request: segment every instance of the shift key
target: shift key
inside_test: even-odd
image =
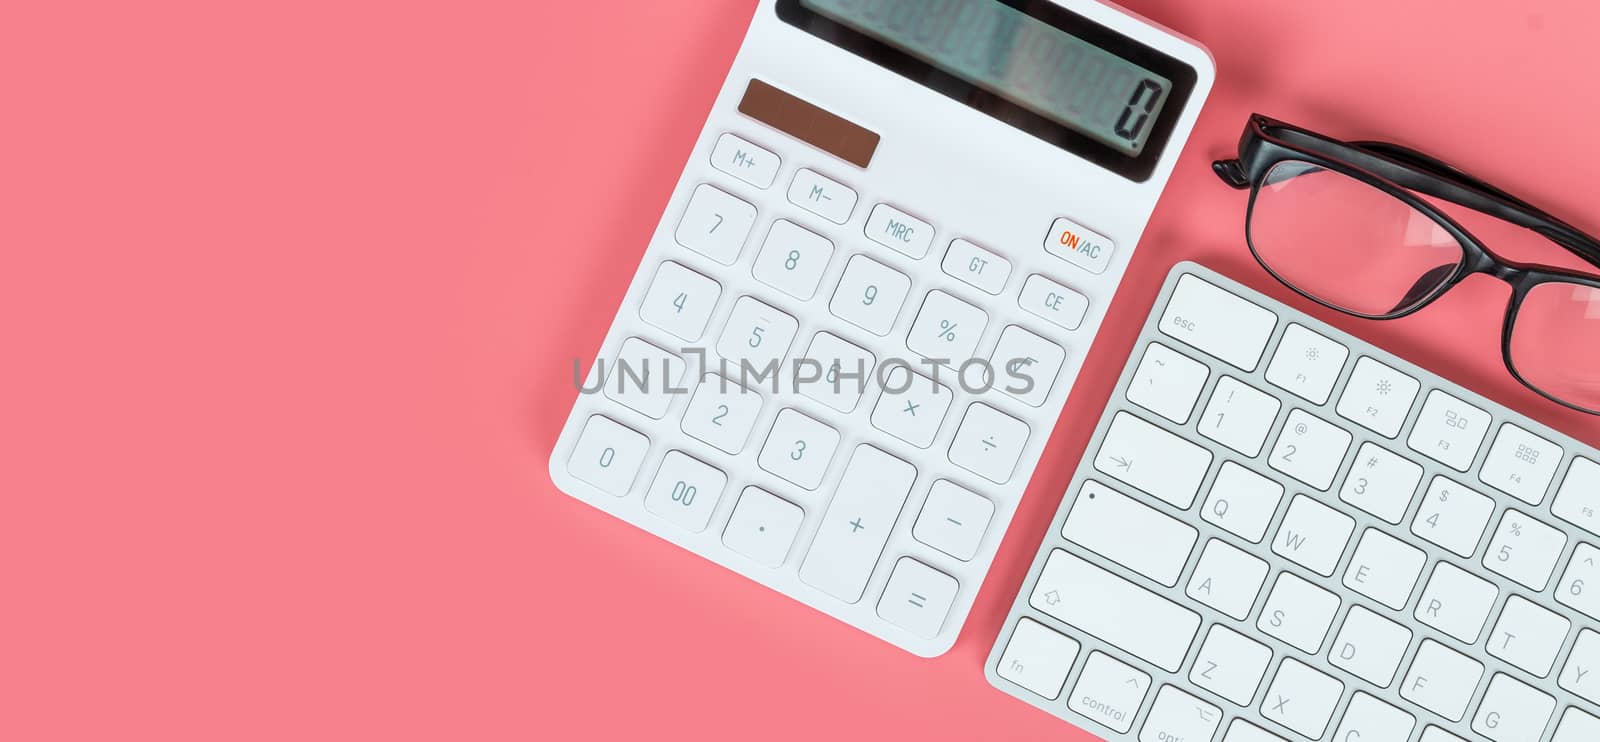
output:
[[[843,475],[799,572],[802,581],[847,603],[859,602],[907,497],[916,474],[912,465],[864,443],[857,447]]]
[[[1032,607],[1170,672],[1179,670],[1201,622],[1197,614],[1060,549],[1051,552],[1028,600]]]

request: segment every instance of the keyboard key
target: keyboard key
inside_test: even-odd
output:
[[[1060,549],[1053,549],[1028,599],[1032,607],[1170,672],[1178,671],[1200,624],[1200,617],[1193,612]]]
[[[919,448],[927,448],[933,441],[953,399],[953,393],[946,387],[925,376],[909,371],[906,366],[897,364],[892,366],[884,378],[883,391],[873,410],[871,421],[875,427]]]
[[[789,407],[780,411],[758,457],[758,463],[761,468],[807,490],[815,490],[820,484],[840,440],[838,431]]]
[[[737,454],[743,450],[762,407],[762,398],[759,393],[745,389],[716,374],[705,374],[694,392],[681,424],[684,432],[729,454]]]
[[[1187,423],[1202,390],[1209,377],[1209,369],[1203,364],[1187,357],[1159,343],[1151,343],[1146,350],[1125,393],[1129,401],[1180,425]]]
[[[1569,655],[1558,681],[1561,688],[1565,689],[1593,703],[1600,704],[1600,635],[1589,629],[1582,629]]]
[[[964,561],[969,561],[976,555],[994,511],[994,504],[985,498],[948,481],[942,479],[933,483],[912,532],[915,539],[946,554]]]
[[[736,262],[749,235],[756,217],[756,207],[709,184],[700,184],[695,190],[674,234],[678,243],[724,265],[731,265]]]
[[[914,634],[927,638],[935,637],[942,627],[957,594],[958,584],[954,578],[909,557],[901,557],[896,563],[877,607],[878,616]]]
[[[1003,484],[1010,480],[1029,436],[1029,429],[1026,424],[983,403],[975,403],[970,406],[955,435],[949,451],[949,459],[957,465],[997,484]]]
[[[1579,611],[1592,618],[1600,619],[1600,550],[1587,543],[1578,543],[1555,592],[1556,600]],[[1600,704],[1600,697],[1595,701]]]
[[[1248,372],[1255,371],[1277,321],[1277,316],[1269,310],[1191,274],[1186,274],[1179,278],[1161,318],[1159,329],[1165,334]]]
[[[1052,630],[1032,619],[1023,617],[1018,622],[996,667],[996,674],[1050,701],[1058,698],[1080,649],[1080,644],[1075,640]]]
[[[1259,454],[1281,405],[1279,401],[1231,377],[1223,377],[1218,383],[1198,424],[1198,432],[1205,437],[1218,442],[1247,457],[1254,457]]]
[[[849,219],[857,199],[857,194],[853,189],[806,168],[801,168],[796,173],[788,190],[787,196],[790,202],[836,224],[844,224]]]
[[[1284,493],[1283,486],[1230,461],[1223,463],[1201,510],[1202,518],[1254,543],[1261,542]],[[1187,508],[1187,502],[1179,507]]]
[[[637,338],[628,338],[622,344],[617,356],[609,368],[603,391],[606,397],[651,418],[658,419],[664,417],[675,395],[674,393],[687,365],[679,357]]]
[[[932,242],[934,231],[929,224],[887,204],[880,203],[874,207],[864,227],[864,234],[874,242],[894,249],[914,259],[920,259],[926,255]]]
[[[1566,618],[1541,607],[1520,596],[1513,595],[1508,599],[1499,619],[1486,644],[1488,652],[1538,677],[1545,677],[1549,674],[1570,630],[1571,622]]]
[[[1033,407],[1042,406],[1051,392],[1055,380],[1065,362],[1066,352],[1058,345],[1016,325],[1005,327],[989,360],[997,376],[995,384],[1003,393]]]
[[[1212,454],[1207,450],[1125,412],[1119,412],[1108,429],[1094,460],[1094,468],[1182,509],[1187,509],[1193,502],[1212,461]]]
[[[1415,717],[1363,692],[1357,692],[1353,696],[1332,739],[1354,742],[1407,742],[1416,723]]]
[[[1076,330],[1081,325],[1089,306],[1089,299],[1081,293],[1040,275],[1035,274],[1028,277],[1025,281],[1018,300],[1020,306],[1031,313],[1068,330]]]
[[[1399,624],[1382,617],[1365,607],[1358,605],[1351,608],[1328,653],[1329,662],[1381,688],[1389,687],[1405,654],[1413,633]]]
[[[1198,534],[1195,528],[1093,481],[1087,481],[1083,486],[1063,524],[1062,537],[1166,586],[1174,586],[1187,563]]]
[[[1064,217],[1055,219],[1042,244],[1046,252],[1092,274],[1102,274],[1108,266],[1115,250],[1115,243],[1108,238],[1085,228]]]
[[[1542,502],[1563,456],[1562,448],[1509,422],[1502,424],[1479,473],[1480,481],[1535,506]]]
[[[1355,520],[1304,495],[1298,495],[1292,500],[1272,545],[1272,551],[1325,577],[1332,575],[1347,545],[1355,524]]]
[[[1345,586],[1396,610],[1404,609],[1427,561],[1426,553],[1378,530],[1369,528],[1365,532],[1344,574],[1343,582]]]
[[[1004,287],[1011,270],[1009,261],[965,239],[957,238],[951,242],[941,266],[945,273],[989,294],[998,295]]]
[[[718,138],[711,155],[711,163],[716,168],[758,188],[765,189],[772,185],[780,164],[779,156],[730,133],[724,133]]]
[[[879,336],[888,336],[910,289],[910,279],[903,274],[861,255],[856,255],[850,259],[830,303],[830,311],[836,316],[858,327]]]
[[[1566,535],[1560,531],[1515,510],[1507,510],[1483,558],[1484,567],[1537,591],[1542,591],[1547,584],[1566,545]]]
[[[1340,490],[1340,499],[1392,524],[1400,523],[1416,494],[1423,472],[1421,466],[1370,443],[1363,443],[1356,455],[1355,461]]]
[[[722,541],[731,550],[767,567],[776,568],[783,564],[803,521],[804,513],[800,507],[751,485],[744,489],[723,533]]]
[[[1555,699],[1504,673],[1497,673],[1491,680],[1471,725],[1473,730],[1496,742],[1539,742],[1556,708]]]
[[[1497,587],[1447,562],[1440,562],[1436,566],[1432,576],[1420,599],[1414,612],[1415,618],[1469,645],[1476,643],[1499,592]]]
[[[1260,728],[1241,719],[1235,719],[1230,725],[1228,731],[1221,742],[1285,742],[1282,737],[1265,731]]]
[[[1389,438],[1396,437],[1407,417],[1420,387],[1416,379],[1369,357],[1362,357],[1357,361],[1336,408],[1337,415]]]
[[[1342,695],[1344,687],[1341,682],[1291,658],[1283,661],[1266,694],[1261,705],[1262,716],[1312,740],[1321,738]]]
[[[865,444],[858,445],[842,476],[799,572],[801,581],[847,603],[859,602],[916,476],[914,466]]]
[[[1431,483],[1411,527],[1411,532],[1463,557],[1471,557],[1482,538],[1494,510],[1494,502],[1489,497],[1437,475]]]
[[[1431,390],[1407,441],[1411,449],[1462,472],[1469,469],[1486,434],[1490,418],[1488,413],[1440,390]]]
[[[1569,707],[1565,712],[1550,742],[1592,742],[1600,739],[1600,719],[1576,708]]]
[[[1290,412],[1268,462],[1271,467],[1319,490],[1328,490],[1352,440],[1351,433],[1297,409]]]
[[[1214,705],[1201,700],[1170,685],[1165,685],[1159,691],[1139,735],[1139,742],[1169,742],[1211,740],[1223,718],[1221,710]]]
[[[1150,687],[1150,677],[1145,673],[1135,669],[1100,652],[1091,652],[1068,701],[1068,708],[1089,719],[1115,731],[1128,732]]]
[[[1188,596],[1237,620],[1245,620],[1253,606],[1268,573],[1268,563],[1218,539],[1212,539],[1206,545],[1189,580],[1186,592]]]
[[[1600,535],[1600,464],[1582,457],[1576,457],[1561,485],[1552,506],[1553,514],[1594,534]]]
[[[1262,682],[1273,655],[1268,647],[1245,637],[1221,624],[1212,624],[1188,677],[1190,681],[1240,706],[1249,706]]]
[[[670,451],[666,455],[644,499],[646,509],[691,532],[699,532],[705,530],[727,482],[727,477],[722,471],[701,462],[679,451]]]
[[[774,222],[752,267],[754,278],[797,299],[808,300],[813,297],[834,251],[834,245],[828,240],[787,220],[780,219]]]
[[[619,497],[626,495],[643,463],[649,444],[648,437],[600,415],[591,415],[568,459],[567,468],[572,475],[612,495]]]
[[[1256,624],[1259,630],[1309,654],[1317,654],[1341,603],[1337,596],[1302,579],[1292,573],[1281,572]]]
[[[1346,347],[1298,324],[1291,323],[1287,326],[1265,374],[1267,382],[1318,405],[1326,403],[1350,353]]]
[[[874,377],[876,357],[868,351],[827,332],[819,332],[814,337],[809,347],[802,357],[816,362],[820,379],[800,384],[800,390],[804,395],[840,412],[848,413],[854,410],[870,379]]]
[[[1435,726],[1429,726],[1424,731],[1418,742],[1468,742],[1460,737],[1445,731]]]
[[[1401,696],[1453,722],[1459,722],[1464,716],[1469,703],[1483,674],[1482,664],[1431,639],[1424,639],[1400,687]]]
[[[927,359],[939,359],[956,366],[970,358],[987,323],[987,315],[983,310],[936,289],[928,294],[911,328],[906,341],[909,349]]]
[[[717,353],[731,365],[724,373],[737,380],[743,379],[748,386],[758,386],[764,369],[771,367],[770,373],[775,381],[778,372],[777,365],[786,355],[799,326],[794,318],[751,297],[745,296],[737,300],[716,348]],[[744,366],[749,366],[749,374],[744,373]]]

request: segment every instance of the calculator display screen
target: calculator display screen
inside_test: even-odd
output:
[[[785,20],[1019,128],[1025,129],[1138,181],[1149,174],[1192,87],[1195,75],[1187,65],[1051,3],[1031,0],[779,0],[779,13]]]

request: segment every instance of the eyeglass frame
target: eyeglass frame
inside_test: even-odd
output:
[[[1600,290],[1600,274],[1587,274],[1534,263],[1517,262],[1499,256],[1447,214],[1413,193],[1422,193],[1535,231],[1600,270],[1600,240],[1497,188],[1436,158],[1400,145],[1377,141],[1342,142],[1260,114],[1251,114],[1238,145],[1239,158],[1213,161],[1212,168],[1218,177],[1236,190],[1251,190],[1246,219],[1246,240],[1256,261],[1278,281],[1310,301],[1351,316],[1382,320],[1403,318],[1425,308],[1473,274],[1487,274],[1509,284],[1512,289],[1502,328],[1501,352],[1505,367],[1518,382],[1546,399],[1573,410],[1600,415],[1600,409],[1593,410],[1554,396],[1528,381],[1517,369],[1511,353],[1513,330],[1524,300],[1534,287],[1549,283],[1574,284]],[[1441,226],[1464,250],[1452,274],[1429,293],[1397,311],[1379,315],[1361,313],[1319,298],[1278,274],[1255,247],[1250,227],[1260,189],[1272,167],[1287,161],[1303,162],[1352,178],[1396,198]]]

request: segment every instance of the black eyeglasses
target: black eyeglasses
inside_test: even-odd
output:
[[[1251,116],[1239,145],[1239,159],[1216,161],[1212,169],[1231,187],[1251,190],[1247,221],[1247,240],[1256,258],[1272,275],[1308,299],[1349,314],[1372,319],[1397,319],[1419,310],[1474,273],[1490,274],[1510,284],[1513,290],[1503,326],[1502,351],[1507,368],[1521,383],[1561,405],[1600,415],[1600,277],[1502,259],[1455,221],[1416,194],[1451,202],[1535,231],[1600,269],[1600,241],[1516,198],[1435,158],[1398,145],[1379,142],[1341,142],[1258,114]]]

